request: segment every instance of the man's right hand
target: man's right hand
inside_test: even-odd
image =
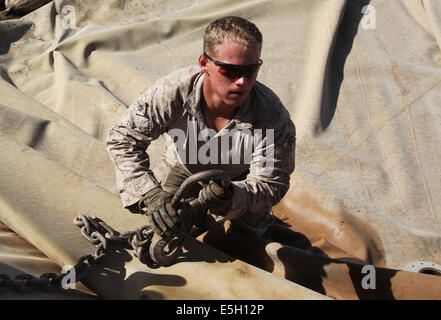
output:
[[[140,201],[140,207],[145,206],[148,218],[148,222],[154,232],[164,238],[168,238],[174,235],[178,219],[177,211],[171,206],[171,201],[172,195],[164,190],[160,187],[156,187],[149,191]]]

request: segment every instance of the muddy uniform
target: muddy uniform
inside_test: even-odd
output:
[[[288,112],[275,94],[261,83],[256,82],[245,104],[240,107],[231,121],[223,129],[218,132],[208,128],[202,112],[201,101],[204,75],[197,66],[176,71],[157,81],[153,86],[146,88],[129,108],[119,123],[108,131],[107,148],[116,169],[117,187],[125,208],[134,207],[142,196],[156,186],[160,185],[166,191],[173,193],[187,177],[195,173],[210,169],[224,170],[229,173],[233,181],[233,196],[232,203],[225,218],[233,221],[231,226],[242,231],[261,236],[272,223],[271,208],[280,201],[289,189],[290,176],[294,169],[295,127]],[[153,172],[150,168],[150,160],[146,150],[150,143],[165,132],[167,138],[162,158]],[[196,189],[193,196],[197,196]]]

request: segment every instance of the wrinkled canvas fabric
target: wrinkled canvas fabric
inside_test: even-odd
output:
[[[25,15],[46,4],[52,0],[2,0],[0,3],[0,21],[3,20],[16,19]]]
[[[54,1],[20,19],[0,22],[0,141],[3,151],[0,155],[0,218],[3,223],[47,256],[55,265],[73,264],[77,258],[93,250],[71,221],[79,214],[94,214],[123,232],[143,223],[142,217],[131,215],[121,204],[117,191],[114,169],[105,149],[105,133],[119,120],[143,89],[173,71],[195,64],[202,49],[202,35],[207,24],[216,18],[228,15],[238,15],[253,21],[263,33],[262,67],[258,79],[274,91],[288,110],[296,128],[296,166],[287,195],[273,210],[274,215],[287,218],[290,227],[279,230],[279,241],[257,243],[225,229],[214,231],[185,245],[193,258],[170,267],[152,270],[133,259],[130,252],[115,251],[108,261],[107,276],[92,275],[84,284],[99,297],[176,298],[264,298],[285,299],[329,296],[341,299],[384,298],[441,298],[439,276],[401,271],[412,261],[426,261],[441,264],[440,144],[441,16],[439,0],[348,1],[340,0],[240,1],[164,1]],[[365,289],[363,265],[374,265],[377,277],[376,289]],[[161,138],[150,145],[153,168],[158,165],[165,140]],[[16,270],[21,268],[19,262],[10,259],[5,263]],[[266,283],[264,291],[255,284]]]

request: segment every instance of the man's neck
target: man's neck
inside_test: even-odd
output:
[[[216,96],[212,91],[211,92],[209,88],[204,82],[203,89],[202,105],[204,112],[209,114],[213,118],[222,118],[231,120],[239,107],[234,107],[226,104],[218,98]]]
[[[210,92],[204,85],[203,90],[203,95],[201,101],[201,106],[202,110],[206,123],[209,128],[213,129],[217,132],[223,129],[234,116],[238,108],[227,105],[221,101],[217,99],[215,95]]]

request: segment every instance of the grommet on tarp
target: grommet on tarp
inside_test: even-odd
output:
[[[403,269],[406,271],[414,272],[433,275],[441,276],[441,265],[436,264],[432,262],[424,261],[415,261],[410,263]]]

